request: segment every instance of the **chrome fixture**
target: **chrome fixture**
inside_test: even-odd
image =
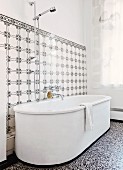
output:
[[[54,91],[55,89],[55,91],[60,89],[62,87],[60,86],[56,86],[58,85],[54,86],[49,86],[49,90]],[[58,97],[60,96],[63,101],[64,96],[62,94],[56,93],[52,93],[53,97],[55,96]]]
[[[36,50],[37,52],[36,47],[36,19],[34,22],[34,57],[36,60],[40,60],[40,56],[38,56],[36,54]],[[39,86],[39,94],[37,98],[36,91],[36,84],[34,85],[35,89],[34,87],[35,99],[36,101],[40,100],[40,83]],[[29,5],[34,6],[34,18],[36,15],[36,2],[34,1],[29,1]],[[34,82],[34,84],[36,79],[37,73],[36,75],[34,71],[34,73],[35,78]],[[36,70],[38,70],[38,66],[37,64],[36,66]],[[41,46],[37,47],[40,48],[40,47]],[[39,71],[41,69],[39,68]],[[40,53],[38,54],[40,55]],[[40,64],[39,65],[40,68]]]
[[[55,85],[57,86],[52,86],[46,87],[43,89],[49,92],[47,94],[47,98],[51,99],[52,98],[55,96],[58,97],[60,96],[63,101],[64,95],[57,93],[52,92],[55,91],[56,91],[60,89],[62,87],[60,86]],[[48,91],[48,90],[49,90],[50,91]]]
[[[60,96],[62,100],[64,99],[64,95],[55,93],[53,93],[53,96],[58,96],[59,97]]]
[[[38,20],[40,16],[41,16],[49,12],[55,12],[56,10],[56,8],[55,7],[51,7],[51,8],[39,14],[32,19],[34,20]]]
[[[39,87],[39,95],[36,91],[36,86],[35,89],[35,99],[36,101],[40,101],[41,97],[40,94],[41,90],[40,85],[40,40],[39,31],[40,27],[39,22],[39,17],[49,12],[54,12],[57,10],[55,9],[57,8],[53,7],[43,12],[38,15],[36,15],[36,1],[29,1],[29,4],[32,6],[34,6],[34,19],[33,17],[34,23],[34,59],[35,57],[38,62],[39,60],[39,65],[36,65],[36,70],[39,70],[39,75],[36,74],[35,77],[35,81],[36,79],[36,75],[39,80],[39,85],[37,85],[37,90]],[[36,55],[37,50],[36,49],[37,46],[36,41],[36,33],[38,33],[38,55]],[[36,27],[37,24],[37,29]],[[38,98],[37,96],[38,94]]]

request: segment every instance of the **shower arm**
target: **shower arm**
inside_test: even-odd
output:
[[[34,17],[33,20],[39,20],[39,17],[51,11],[50,10],[50,9],[47,10],[41,13],[37,16]]]

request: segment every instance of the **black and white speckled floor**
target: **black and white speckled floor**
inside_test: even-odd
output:
[[[16,164],[6,169],[7,170],[123,170],[123,123],[115,122],[111,122],[111,129],[103,136],[93,145],[85,152],[78,158],[72,162],[68,164],[61,166],[49,168],[38,168],[30,167],[19,162]]]

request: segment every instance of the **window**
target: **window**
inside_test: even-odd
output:
[[[96,72],[93,74],[100,77],[94,80],[98,81],[98,85],[109,86],[122,86],[123,88],[123,0],[103,0],[101,6],[102,11],[100,12],[101,14],[99,18],[98,25],[98,36],[97,38],[93,33],[94,42],[96,38],[98,39],[98,44],[94,43],[93,49],[94,49],[96,57],[94,57],[94,62],[99,64],[98,65],[98,66],[94,64],[94,68],[95,68],[97,67]],[[94,25],[94,28],[97,28],[97,25]],[[95,51],[98,51],[98,55],[97,57],[97,52]],[[93,17],[95,17],[94,14]],[[95,61],[98,60],[98,62]],[[96,9],[95,7],[94,10]],[[97,68],[100,67],[99,69]]]

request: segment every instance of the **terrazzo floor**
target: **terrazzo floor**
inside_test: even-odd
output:
[[[30,167],[19,162],[8,168],[5,170],[123,170],[123,123],[117,122],[111,122],[111,129],[94,144],[85,152],[78,158],[72,162],[62,166],[53,167],[49,168],[38,168]]]

